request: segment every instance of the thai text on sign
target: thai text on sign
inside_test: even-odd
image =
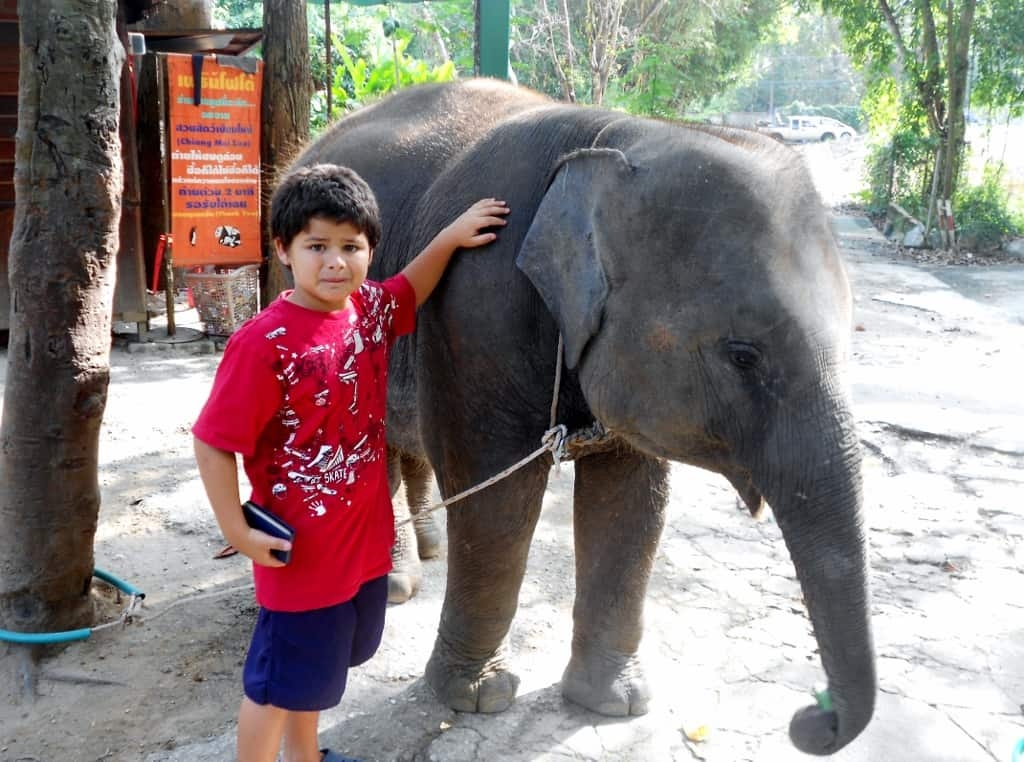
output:
[[[255,58],[166,55],[169,105],[170,197],[174,265],[179,266],[252,263],[261,261],[260,194],[260,95],[262,87],[262,62]]]

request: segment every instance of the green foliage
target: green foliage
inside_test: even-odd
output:
[[[1024,0],[936,0],[890,3],[891,25],[874,4],[855,0],[797,0],[809,8],[816,5],[840,18],[848,52],[868,76],[869,87],[863,109],[879,142],[870,157],[870,206],[880,210],[892,199],[923,219],[934,186],[940,198],[952,198],[954,210],[964,235],[993,239],[1005,234],[1013,217],[999,182],[1008,182],[991,170],[979,185],[960,189],[964,152],[962,115],[965,108],[986,107],[1012,115],[1024,115]],[[937,156],[941,157],[942,171],[936,186],[931,183]],[[971,100],[963,102],[964,84]]]
[[[332,93],[339,104],[351,110],[394,89],[397,83],[399,87],[430,82],[450,81],[455,75],[454,64],[450,62],[433,67],[420,60],[416,60],[405,54],[409,41],[408,36],[398,40],[393,55],[382,58],[372,64],[365,58],[355,58],[343,47],[339,51],[344,66],[338,68]],[[398,65],[394,64],[397,56]]]
[[[356,57],[346,46],[339,46],[337,53],[342,62],[336,69],[331,86],[333,103],[345,110],[353,110],[399,87],[403,87],[430,82],[442,82],[454,79],[456,74],[454,63],[450,61],[434,66],[405,54],[411,40],[411,33],[396,27],[391,27],[388,36],[394,38],[394,45],[390,49],[391,55],[372,57]],[[329,120],[326,111],[326,94],[318,91],[314,96],[312,106],[313,132],[323,129]]]
[[[752,58],[770,32],[778,10],[776,0],[756,0],[750,1],[720,0],[712,4],[680,2],[664,8],[658,18],[660,23],[648,27],[623,49],[619,57],[619,72],[609,85],[607,103],[631,112],[662,117],[677,117],[686,110],[698,108],[723,91],[737,86],[748,74]]]
[[[624,109],[630,113],[665,118],[676,116],[676,105],[680,92],[680,82],[682,78],[678,63],[667,54],[668,45],[644,39],[639,41],[636,48],[637,62],[629,72],[629,82],[619,78],[610,82],[606,100],[607,105]],[[636,86],[638,82],[644,82],[644,87]]]
[[[991,0],[987,2],[980,2],[976,14],[976,26],[974,52],[975,80],[972,93],[972,101],[979,106],[1007,108],[1012,116],[1024,116],[1024,0]]]
[[[817,108],[827,104],[842,106],[846,118],[831,113],[827,114],[858,127],[859,118],[852,117],[864,89],[862,76],[855,70],[843,47],[843,37],[837,20],[821,13],[797,12],[792,6],[784,5],[775,24],[768,31],[768,37],[758,50],[753,63],[753,76],[720,104],[719,111],[738,110],[768,113],[772,108],[789,113],[818,113],[805,107],[797,110],[780,105],[797,102]]]
[[[963,189],[958,194],[955,211],[960,237],[978,248],[995,248],[1007,237],[1024,232],[1024,215],[1011,209],[1009,192],[1003,186],[1001,165],[985,165],[980,183]]]
[[[870,211],[884,212],[890,202],[895,202],[917,217],[925,218],[938,139],[930,133],[926,117],[919,103],[901,98],[895,81],[887,77],[873,79],[862,103],[863,113],[872,130],[872,145],[865,165],[868,191],[865,200]]]
[[[868,186],[867,204],[869,211],[880,213],[885,212],[890,202],[895,202],[912,214],[921,218],[926,217],[926,207],[934,159],[935,141],[920,129],[907,128],[893,133],[889,139],[876,142],[870,148],[866,163]]]
[[[215,27],[222,28],[262,28],[263,9],[261,0],[215,0],[212,15]]]
[[[604,104],[640,114],[675,117],[735,85],[745,77],[751,58],[771,27],[779,6],[776,0],[687,0],[622,0],[621,28],[615,39],[593,38],[600,33],[588,19],[588,10],[599,15],[599,6],[611,6],[614,0],[527,1],[512,2],[511,63],[519,83],[558,98],[564,98],[561,74],[570,82],[577,102],[594,102],[595,56],[614,51]],[[568,14],[569,39],[566,30],[565,10]]]

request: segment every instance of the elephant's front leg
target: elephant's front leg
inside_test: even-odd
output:
[[[636,453],[622,451],[585,456],[576,463],[574,502],[574,526],[576,557],[576,594],[571,658],[562,680],[563,695],[570,700],[600,714],[615,716],[646,714],[650,691],[637,655],[642,633],[642,615],[647,586],[664,523],[667,499],[667,463]]]
[[[520,588],[525,571],[530,541],[538,518],[549,469],[548,459],[534,462],[500,482],[448,508],[448,580],[436,642],[425,672],[427,682],[441,701],[455,710],[470,712],[499,712],[509,707],[514,700],[520,679],[509,668],[506,639],[517,605]],[[448,484],[444,490],[447,496],[470,484]],[[439,472],[442,485],[449,481]]]

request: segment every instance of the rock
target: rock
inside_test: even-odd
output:
[[[1024,259],[1024,238],[1016,238],[1004,244],[1004,250],[1007,254]]]
[[[918,223],[905,233],[901,245],[912,248],[919,248],[923,247],[925,243],[924,226]]]

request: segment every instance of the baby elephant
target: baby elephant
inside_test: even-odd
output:
[[[602,714],[625,716],[646,713],[651,694],[639,653],[645,597],[666,515],[669,460],[723,474],[753,512],[768,503],[786,541],[817,640],[829,694],[794,714],[790,738],[804,752],[829,755],[857,738],[873,715],[877,688],[870,608],[859,439],[849,398],[846,365],[852,325],[852,293],[821,199],[796,152],[757,132],[634,117],[617,111],[554,102],[537,93],[488,79],[407,88],[339,120],[298,158],[299,165],[328,161],[353,167],[375,190],[385,227],[369,273],[378,280],[393,274],[474,199],[490,196],[506,200],[511,212],[495,243],[456,256],[432,298],[419,310],[415,334],[396,341],[389,364],[387,434],[391,447],[427,459],[446,498],[485,481],[536,449],[552,420],[574,433],[602,427],[614,444],[581,450],[574,461],[572,540],[576,571],[572,650],[560,684],[567,699]],[[515,699],[518,683],[507,642],[552,462],[547,455],[460,502],[446,517],[447,589],[425,680],[445,705],[461,711],[500,712]],[[409,553],[392,577],[414,592]],[[392,469],[395,490],[405,464],[400,457]],[[410,496],[410,509],[422,514],[419,499]]]

